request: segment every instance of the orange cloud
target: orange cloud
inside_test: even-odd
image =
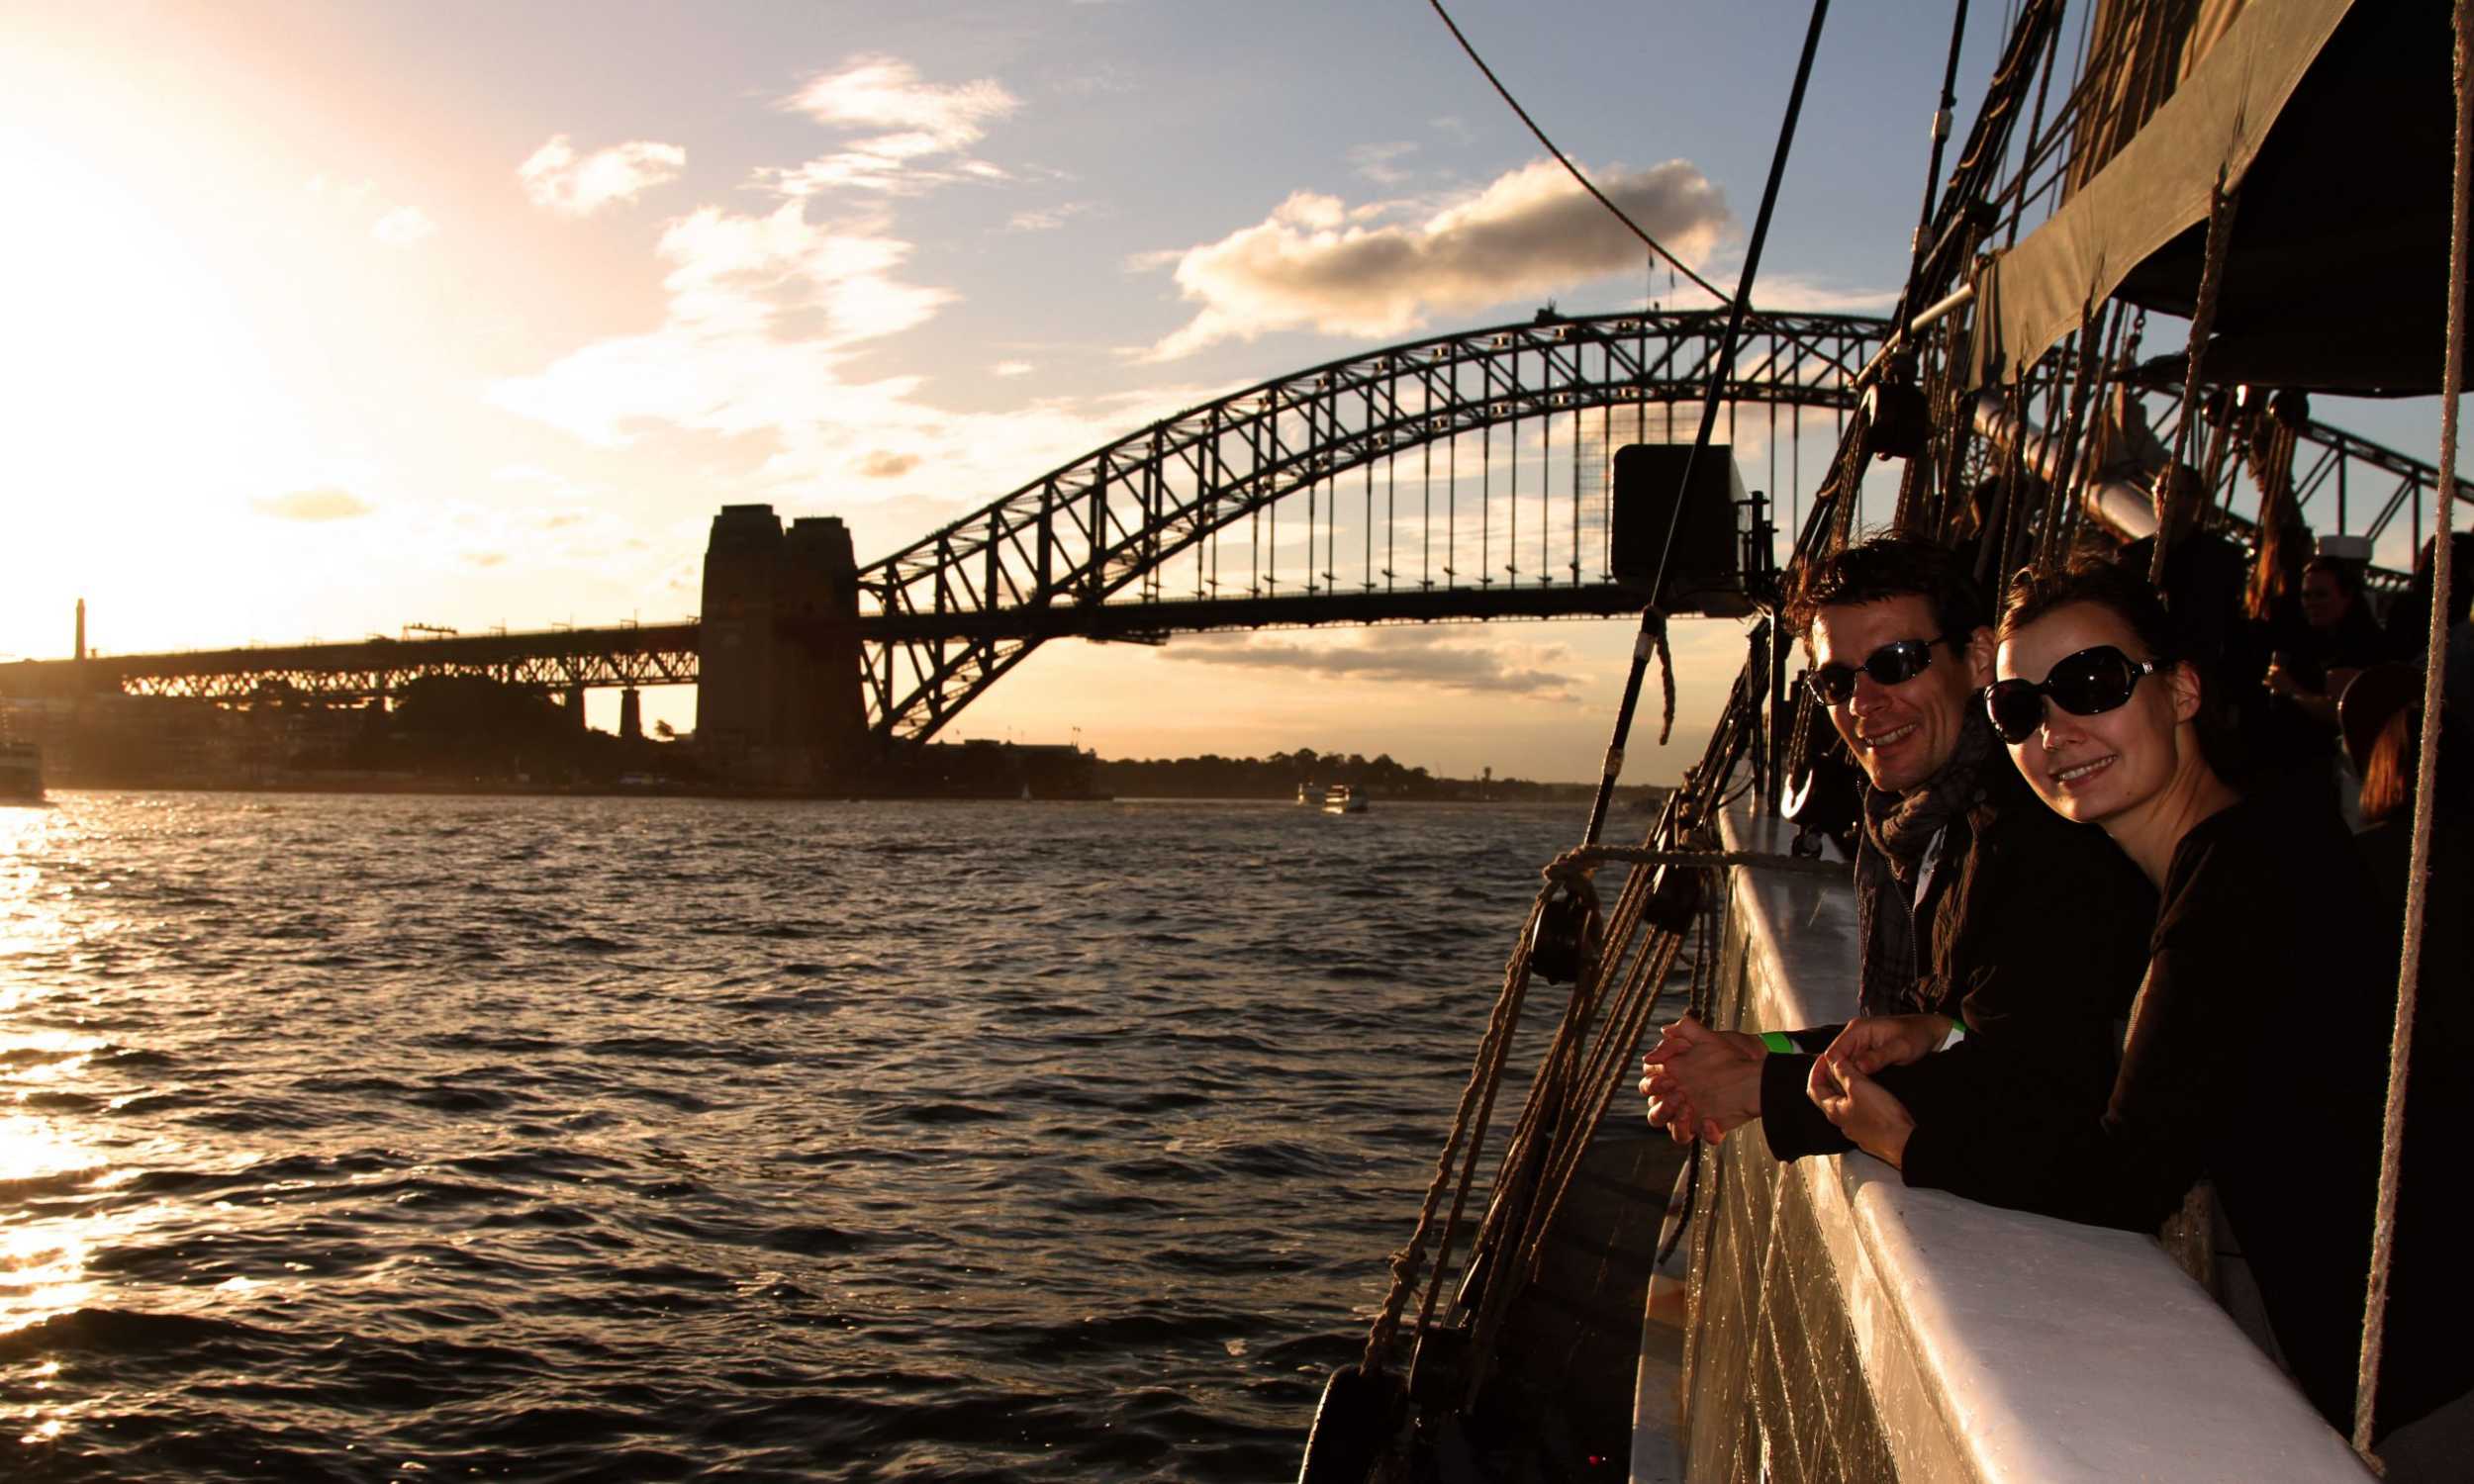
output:
[[[1136,262],[1137,268],[1172,260],[1183,296],[1202,306],[1192,321],[1152,347],[1151,359],[1174,359],[1226,339],[1250,339],[1269,331],[1298,328],[1362,337],[1395,337],[1423,326],[1431,314],[1464,312],[1640,268],[1646,249],[1553,161],[1539,161],[1501,176],[1472,197],[1435,212],[1422,222],[1369,224],[1334,196],[1293,193],[1264,221],[1209,243]],[[1642,170],[1613,169],[1598,177],[1599,187],[1649,232],[1689,263],[1707,260],[1731,219],[1721,191],[1694,167],[1678,159]]]

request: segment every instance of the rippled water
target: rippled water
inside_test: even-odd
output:
[[[1325,1371],[1354,1354],[1448,1123],[1538,864],[1577,837],[1578,809],[1389,807],[1342,820],[1285,806],[877,804],[74,793],[0,818],[0,1476],[130,1480],[314,1478],[1270,1479],[1290,1475]]]

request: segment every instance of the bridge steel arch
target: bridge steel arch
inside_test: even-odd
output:
[[[858,571],[867,721],[877,744],[924,741],[1048,637],[1156,638],[1174,630],[1287,624],[1617,613],[1637,610],[1641,599],[1604,578],[1602,499],[1591,521],[1579,446],[1567,448],[1573,498],[1557,563],[1551,508],[1542,508],[1538,564],[1524,572],[1515,553],[1502,571],[1465,571],[1455,549],[1463,475],[1447,491],[1446,562],[1434,567],[1433,449],[1474,433],[1485,440],[1478,501],[1482,542],[1492,496],[1492,428],[1511,426],[1512,520],[1519,519],[1519,430],[1539,418],[1548,444],[1538,479],[1549,477],[1557,420],[1586,440],[1584,412],[1601,411],[1599,446],[1648,426],[1647,409],[1698,401],[1717,355],[1723,310],[1558,317],[1450,334],[1369,351],[1260,383],[1162,419],[1067,464]],[[1751,313],[1722,399],[1732,405],[1852,411],[1856,374],[1883,342],[1887,322],[1840,314]],[[1344,589],[1335,550],[1339,519],[1315,509],[1318,491],[1341,500],[1339,475],[1363,473],[1365,561]],[[1309,555],[1302,585],[1281,591],[1278,520],[1304,503]],[[1418,453],[1422,509],[1403,515],[1398,503],[1400,462]],[[1384,465],[1384,562],[1374,560],[1376,466]],[[1395,556],[1401,532],[1413,529],[1425,547],[1416,572]],[[1617,427],[1621,408],[1642,409],[1634,430]],[[1241,535],[1244,563],[1229,573]],[[1590,542],[1600,570],[1581,560]]]

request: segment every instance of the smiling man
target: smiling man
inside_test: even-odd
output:
[[[2022,1095],[2036,1082],[2055,1106],[2101,1108],[2111,1078],[2116,1027],[2137,988],[2155,903],[2152,889],[2097,830],[2064,821],[2037,801],[1992,734],[1977,696],[1991,678],[1993,643],[1988,611],[1957,554],[1918,537],[1881,535],[1807,565],[1789,602],[1786,621],[1803,635],[1811,665],[1805,680],[1869,782],[1856,863],[1861,1013],[1940,1015],[1951,1046],[1973,1037],[2011,1049],[2001,1077]],[[1715,1139],[1756,1116],[1779,1159],[1853,1148],[1805,1095],[1813,1054],[1826,1049],[1840,1026],[1759,1036],[1707,1030],[1687,1018],[1669,1029],[1644,1060],[1650,1119],[1678,1139]],[[1967,1095],[1990,1062],[1973,1055],[1934,1058],[1885,1073],[1920,1119],[1948,1097]]]

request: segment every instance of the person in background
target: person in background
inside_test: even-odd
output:
[[[2358,566],[2338,558],[2319,555],[2305,564],[2299,594],[2302,626],[2284,635],[2266,676],[2267,690],[2306,715],[2323,735],[2334,739],[2337,700],[2349,681],[2362,670],[2391,657],[2388,639],[2372,612]]]
[[[2425,882],[2415,1052],[2420,1067],[2462,1067],[2474,1059],[2474,792],[2467,786],[2474,731],[2443,703],[2430,845]],[[2366,825],[2353,840],[2374,886],[2384,954],[2393,958],[2402,950],[2423,718],[2423,673],[2414,665],[2389,664],[2368,668],[2347,687],[2338,714],[2347,748],[2361,777],[2360,810]],[[2415,1138],[2452,1149],[2465,1148],[2474,1112],[2447,1079],[2426,1074],[2408,1079],[2408,1122]]]
[[[2168,542],[2162,589],[2178,652],[2202,669],[2203,675],[2229,690],[2235,683],[2256,684],[2267,657],[2246,640],[2249,628],[2244,609],[2249,561],[2237,544],[2201,523],[2210,502],[2198,472],[2184,463],[2159,471],[2151,487],[2151,501],[2160,536]],[[2151,572],[2158,535],[2130,542],[2117,557],[2123,568],[2145,579]]]
[[[1809,1096],[1854,1142],[1901,1170],[1906,1183],[2087,1223],[2153,1232],[2204,1176],[2253,1272],[2279,1357],[2331,1425],[2349,1431],[2379,1165],[2396,961],[2372,889],[2330,801],[2306,792],[2241,795],[2212,769],[2194,733],[2202,680],[2171,652],[2169,619],[2143,581],[2100,563],[2021,579],[2008,594],[1987,711],[2029,787],[2063,818],[2098,825],[2162,894],[2146,968],[2108,1103],[2100,1117],[2040,1101],[2029,1082],[1977,1077],[1978,1103],[1921,1114],[1905,1105],[1887,1072],[1936,1061],[1937,1026],[1925,1017],[1880,1017],[1853,1022],[1816,1066]],[[2474,1386],[2474,1310],[2454,1229],[2458,1116],[2417,1126],[2406,1155],[2377,1421],[2379,1436],[2430,1413]],[[2437,1100],[2464,1102],[2454,1066],[2423,1064]]]
[[[2474,532],[2457,532],[2452,535],[2452,582],[2443,636],[2445,708],[2455,727],[2474,732]],[[2422,664],[2429,641],[2428,624],[2435,571],[2436,539],[2436,535],[2424,542],[2406,590],[2396,601],[2389,614],[2388,634],[2394,655]]]
[[[2271,661],[2270,626],[2247,616],[2250,560],[2236,542],[2202,524],[2210,500],[2198,472],[2184,463],[2157,472],[2150,491],[2159,534],[2128,543],[2116,558],[2125,570],[2143,579],[2150,577],[2157,539],[2167,540],[2166,562],[2160,588],[2168,613],[2176,652],[2198,668],[2204,681],[2201,737],[2221,775],[2244,776],[2257,764],[2279,762],[2274,744],[2282,737],[2295,752],[2319,752],[2316,737],[2280,732],[2270,712],[2276,703],[2261,684]]]
[[[2395,600],[2388,614],[2387,631],[2391,655],[2413,661],[2425,654],[2434,578],[2437,536],[2426,538],[2417,555],[2407,589]],[[2447,617],[2442,630],[2454,635],[2474,613],[2474,532],[2460,531],[2452,534],[2452,583]]]
[[[1959,556],[1920,537],[1881,536],[1843,549],[1807,567],[1786,612],[1805,639],[1809,686],[1869,782],[1856,863],[1860,1005],[1867,1014],[1920,1011],[1954,1035],[2018,1043],[2005,1074],[2033,1076],[2055,1103],[2101,1111],[2116,1024],[2134,991],[2155,899],[2150,888],[2097,831],[2066,823],[2039,804],[1993,737],[1975,696],[1990,674],[1988,613]],[[1668,1029],[1645,1059],[1642,1085],[1651,1121],[1678,1140],[1715,1139],[1756,1116],[1779,1159],[1850,1148],[1804,1094],[1813,1053],[1830,1044],[1837,1026],[1760,1036],[1709,1030],[1687,1017]],[[1908,1096],[1927,1106],[1973,1074],[1977,1059],[1956,1052],[1902,1082]]]

